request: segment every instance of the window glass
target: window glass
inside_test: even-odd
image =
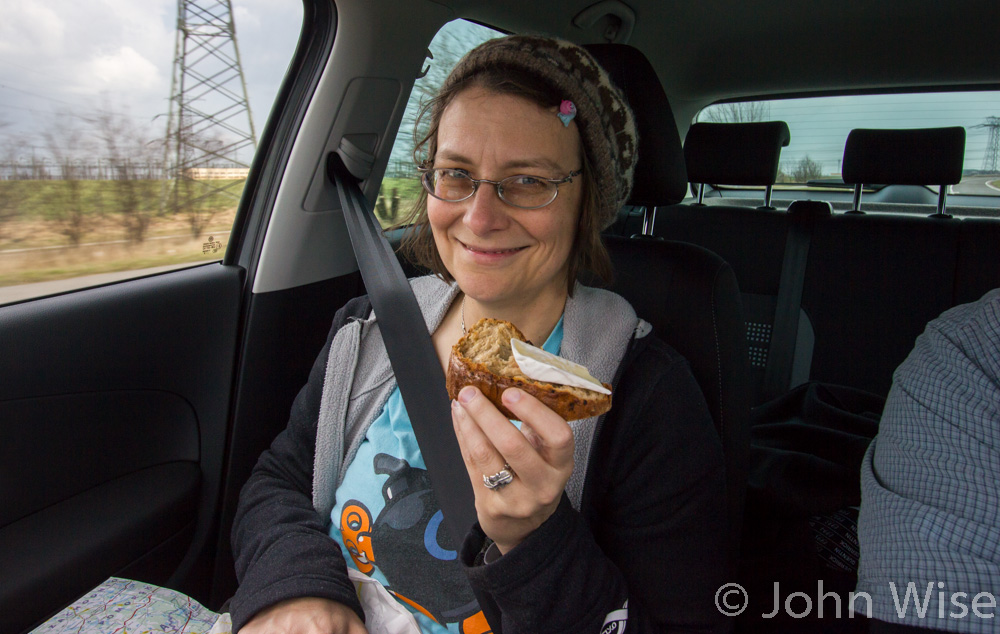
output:
[[[782,149],[778,183],[803,183],[820,180],[839,181],[841,174],[841,164],[847,136],[853,128],[913,128],[963,126],[966,130],[966,149],[962,182],[952,187],[949,194],[976,196],[1000,196],[1000,91],[982,91],[839,96],[716,104],[703,109],[696,120],[714,122],[738,122],[780,120],[788,123],[791,134],[791,145]]]
[[[220,0],[124,0],[113,4],[56,0],[44,2],[6,1],[0,26],[0,304],[221,259],[261,130],[297,42],[302,18],[302,5],[248,0]]]
[[[421,106],[434,96],[452,69],[467,52],[484,41],[505,35],[499,31],[464,20],[456,20],[446,24],[435,36],[429,47],[432,57],[424,61],[425,74],[416,81],[410,95],[402,121],[393,146],[389,163],[376,203],[376,215],[383,227],[391,226],[404,217],[417,201],[421,188],[413,156],[414,140],[414,129]]]

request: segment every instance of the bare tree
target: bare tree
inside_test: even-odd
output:
[[[86,167],[83,158],[91,154],[89,145],[77,117],[66,111],[54,114],[53,121],[42,135],[49,153],[61,174],[61,182],[53,182],[41,189],[40,195],[45,204],[41,206],[43,215],[53,222],[57,231],[66,237],[72,246],[78,246],[85,234],[92,230],[100,213],[100,200],[92,187],[89,193],[82,183]]]
[[[383,226],[391,226],[396,223],[400,215],[400,207],[401,199],[398,187],[393,187],[390,195],[387,195],[385,186],[383,183],[376,201],[375,212],[380,221]]]
[[[416,130],[417,125],[427,126],[427,121],[416,121],[421,107],[436,95],[447,76],[464,54],[482,42],[502,34],[468,22],[459,21],[450,24],[436,35],[432,43],[422,69],[422,75],[415,82],[392,151],[392,160],[396,165],[413,164],[414,138],[423,136],[424,129]]]
[[[126,240],[132,243],[141,243],[144,239],[152,218],[153,209],[154,185],[143,171],[154,158],[155,144],[144,131],[138,128],[127,114],[116,112],[106,103],[104,108],[96,115],[88,120],[104,153],[104,158],[110,166],[112,185],[109,189],[108,211],[112,212],[112,217],[121,224]]]
[[[747,102],[734,102],[711,105],[704,110],[699,120],[717,123],[742,123],[766,121],[770,120],[770,103],[762,101],[749,101]]]
[[[18,178],[18,160],[26,144],[24,138],[7,135],[3,135],[0,145],[0,162],[5,168],[4,180],[0,182],[0,241],[5,238],[5,225],[20,214],[28,195],[29,190]],[[8,123],[0,123],[0,129],[7,127]]]
[[[229,167],[234,162],[225,153],[230,145],[218,134],[209,135],[208,131],[181,131],[185,136],[184,149],[190,155],[180,157],[179,165],[171,168],[171,174],[164,193],[164,209],[173,214],[185,216],[193,237],[202,235],[214,217],[230,203],[235,206],[238,202],[244,183],[238,179],[217,179],[210,173],[222,163]]]
[[[813,160],[807,155],[806,155],[796,164],[791,174],[792,181],[798,183],[804,183],[821,178],[823,175],[821,164]]]

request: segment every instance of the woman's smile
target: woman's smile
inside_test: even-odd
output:
[[[514,247],[498,247],[474,246],[458,240],[459,243],[475,262],[481,264],[490,264],[502,262],[526,249],[526,246]]]

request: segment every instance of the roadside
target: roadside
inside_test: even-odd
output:
[[[156,267],[176,266],[220,259],[225,251],[236,211],[234,207],[217,213],[199,236],[193,236],[186,219],[174,217],[153,217],[142,242],[124,240],[121,225],[106,217],[96,219],[84,242],[76,246],[67,245],[51,222],[35,218],[14,218],[5,223],[0,241],[0,287],[31,284],[98,274],[125,272]]]
[[[137,181],[137,195],[131,207],[115,206],[118,181],[2,181],[0,187],[0,241],[0,304],[60,293],[220,260],[225,253],[236,212],[236,201],[230,196],[215,194],[199,201],[186,212],[165,215],[159,212],[159,195],[163,188],[159,181]],[[399,220],[412,208],[422,188],[416,178],[385,179],[375,210],[382,225],[388,226]],[[133,237],[137,221],[141,223],[140,240]],[[133,210],[123,214],[122,207]],[[199,226],[196,234],[191,226]]]
[[[194,266],[201,263],[185,263],[141,269],[133,269],[117,272],[83,276],[37,283],[0,287],[0,305],[36,298],[60,294],[66,292],[104,285],[124,280],[137,278]]]

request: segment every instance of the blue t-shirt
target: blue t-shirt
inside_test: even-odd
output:
[[[424,632],[438,634],[449,632],[469,634],[485,631],[486,625],[467,579],[457,559],[458,542],[441,529],[443,515],[435,498],[407,411],[397,386],[393,391],[382,411],[369,428],[336,493],[336,503],[332,511],[330,535],[340,546],[349,565],[376,579],[413,613]],[[558,355],[563,337],[563,323],[561,318],[543,346],[549,352]],[[451,419],[441,422],[451,428]]]

